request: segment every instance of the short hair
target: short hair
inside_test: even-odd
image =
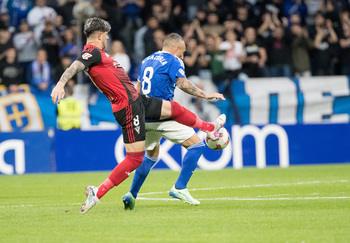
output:
[[[183,38],[180,35],[176,33],[172,33],[168,35],[167,35],[164,40],[163,45],[163,47],[175,46],[176,45],[180,43],[180,42],[184,42]]]
[[[92,17],[94,18],[90,18],[85,22],[84,27],[84,34],[88,37],[92,34],[97,31],[105,32],[109,32],[111,28],[110,24],[106,21],[102,19],[97,17]]]

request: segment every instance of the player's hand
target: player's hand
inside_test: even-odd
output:
[[[58,82],[54,89],[53,88],[51,95],[52,101],[55,105],[57,100],[58,105],[60,102],[64,97],[65,95],[64,87],[64,83],[60,82]]]
[[[218,93],[211,93],[207,94],[205,98],[208,100],[215,99],[226,100],[222,94]]]

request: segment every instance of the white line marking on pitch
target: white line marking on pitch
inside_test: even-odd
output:
[[[83,203],[68,203],[66,204],[48,204],[32,205],[33,204],[25,205],[12,205],[0,206],[0,208],[11,208],[28,207],[45,206],[64,206],[68,205],[66,206],[75,205],[80,205]]]
[[[347,180],[335,180],[333,181],[315,181],[303,182],[289,183],[271,184],[267,184],[247,185],[236,186],[226,187],[222,187],[206,188],[188,189],[190,191],[211,190],[232,189],[239,188],[247,188],[262,187],[281,186],[301,185],[313,184],[330,183],[337,183],[341,182],[344,183],[349,181]],[[140,193],[138,194],[139,196],[150,195],[167,193],[170,191],[165,191],[167,192],[158,192]]]
[[[337,183],[341,182],[344,183],[349,181],[347,180],[336,180],[334,181],[316,181],[302,182],[292,183],[270,184],[244,185],[238,186],[226,187],[204,188],[193,189],[189,189],[189,191],[212,190],[224,189],[245,188],[263,187],[278,186],[304,185],[310,184],[333,183]],[[286,198],[281,197],[277,198],[260,198],[262,197],[254,198],[239,198],[235,197],[229,198],[231,197],[217,198],[209,198],[197,199],[202,201],[207,200],[207,201],[216,200],[226,200],[247,201],[280,200],[308,200],[331,199],[350,199],[350,197],[308,197]],[[48,206],[65,206],[76,205],[80,205],[83,203],[68,203],[64,204],[49,204],[31,205],[33,204],[25,205],[0,205],[0,208],[14,208],[25,207]],[[143,200],[147,200],[168,201],[177,200],[179,199],[167,198],[145,198],[139,197],[136,199]],[[168,193],[169,191],[164,192],[159,192],[139,193],[139,196],[146,195],[152,195],[157,194]]]
[[[262,197],[254,198],[247,198],[229,197],[225,197],[221,198],[206,198],[198,199],[197,197],[197,200],[202,201],[213,201],[217,200],[234,201],[254,201],[283,200],[316,200],[335,199],[350,199],[350,197],[306,197],[286,198],[260,198]],[[177,200],[179,199],[167,198],[142,198],[138,197],[137,200],[141,200],[158,201],[170,201]]]

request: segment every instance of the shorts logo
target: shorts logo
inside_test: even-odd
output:
[[[185,73],[183,69],[179,69],[179,72],[183,75],[185,75]]]
[[[137,133],[140,134],[140,124],[139,126],[140,122],[139,119],[139,115],[136,115],[133,119],[134,128]]]
[[[88,60],[92,55],[88,53],[84,53],[82,56],[82,57],[84,60]]]

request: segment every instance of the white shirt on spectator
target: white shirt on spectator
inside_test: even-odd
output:
[[[40,38],[46,22],[49,21],[53,22],[55,19],[57,15],[56,11],[52,8],[47,6],[41,7],[36,6],[31,10],[30,10],[27,16],[27,21],[30,27],[33,27],[35,38],[36,39],[39,44],[40,42]]]
[[[119,53],[115,54],[112,58],[118,62],[127,73],[129,72],[131,67],[130,60],[129,56],[125,53]]]
[[[240,62],[239,57],[243,55],[243,47],[241,42],[237,41],[235,41],[234,45],[234,49],[231,49],[232,47],[231,43],[227,41],[223,41],[219,46],[220,50],[225,50],[226,52],[225,58],[223,62],[223,67],[224,65],[225,70],[233,71],[241,69],[242,65],[241,60]]]

